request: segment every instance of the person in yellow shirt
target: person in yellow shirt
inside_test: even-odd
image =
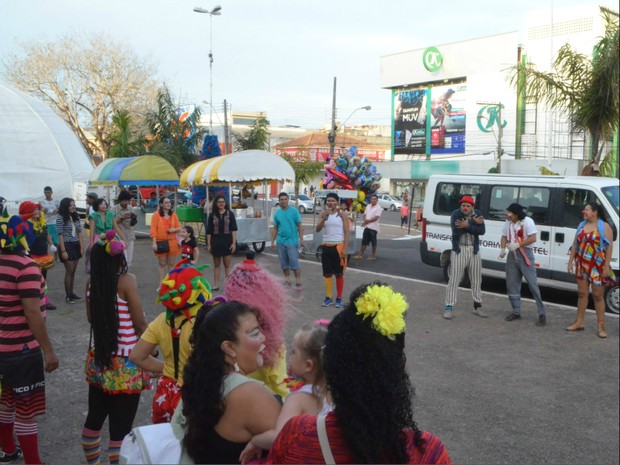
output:
[[[167,309],[151,323],[136,344],[130,356],[130,360],[143,369],[156,373],[161,373],[153,400],[152,413],[152,423],[169,423],[181,397],[181,387],[183,383],[183,371],[191,352],[190,337],[194,327],[194,320],[197,313],[212,296],[210,284],[201,273],[198,267],[183,264],[170,271],[163,281],[157,298]],[[156,358],[158,354],[156,350],[159,345],[164,360]]]

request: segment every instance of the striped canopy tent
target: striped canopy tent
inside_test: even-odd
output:
[[[142,156],[125,158],[114,158],[108,159],[101,163],[92,173],[89,180],[89,184],[94,185],[135,185],[139,186],[152,185],[158,185],[179,186],[179,177],[177,172],[173,166],[167,161],[159,156],[151,155]]]
[[[222,183],[254,183],[264,181],[295,181],[295,175],[294,170],[288,162],[280,157],[270,152],[261,150],[247,150],[198,162],[191,165],[182,173],[180,180],[180,186],[189,186]]]

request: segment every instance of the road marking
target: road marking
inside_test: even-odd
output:
[[[379,277],[400,280],[412,283],[416,283],[445,288],[447,284],[431,282],[413,278],[404,277],[376,272],[377,271],[364,270],[348,267],[347,269],[347,273],[351,272],[370,275],[374,278]],[[574,312],[575,310],[575,305],[570,305],[558,304],[549,302],[545,302],[545,305],[553,306],[567,311]],[[321,262],[317,262],[312,258],[300,258],[303,262],[317,266],[322,266]],[[482,294],[491,295],[501,297],[508,297],[504,294],[486,291],[482,291]],[[605,313],[605,317],[620,318],[620,315],[611,313]],[[524,298],[520,300],[535,304],[536,303],[534,299]],[[470,291],[470,288],[459,287],[459,290]],[[596,310],[586,309],[588,313],[594,314]],[[273,257],[277,257],[277,255],[266,253],[263,254]]]

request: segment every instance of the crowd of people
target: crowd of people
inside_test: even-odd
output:
[[[142,390],[154,388],[151,423],[171,426],[169,441],[178,445],[178,463],[452,463],[441,439],[418,428],[412,409],[413,390],[406,366],[405,346],[407,298],[381,281],[358,286],[345,301],[344,284],[350,228],[348,215],[341,211],[337,194],[327,193],[325,209],[318,215],[317,232],[323,232],[322,268],[325,286],[324,306],[333,305],[339,310],[331,321],[310,321],[296,331],[288,352],[284,335],[287,317],[293,310],[293,290],[302,291],[298,251],[304,240],[301,218],[284,193],[279,196],[281,208],[274,217],[273,244],[277,248],[283,279],[258,266],[252,253],[233,268],[230,257],[236,252],[236,220],[224,197],[216,197],[206,223],[206,249],[214,261],[213,285],[203,274],[204,265],[198,265],[199,249],[193,228],[181,225],[168,197],[161,198],[151,220],[150,235],[158,269],[157,300],[165,310],[149,324],[146,319],[135,274],[130,273],[137,220],[127,191],[121,191],[112,209],[105,200],[89,194],[91,209],[83,228],[73,199],[53,200],[51,187],[44,187],[45,202],[23,202],[16,217],[4,211],[0,223],[0,407],[0,463],[9,463],[23,456],[26,463],[40,463],[36,416],[45,413],[45,374],[60,366],[45,327],[46,311],[57,309],[46,293],[46,272],[58,260],[65,266],[65,303],[85,302],[90,334],[85,356],[85,380],[88,385],[88,409],[80,440],[88,464],[101,463],[103,424],[109,422],[107,457],[112,464],[138,443],[130,440]],[[572,247],[567,270],[576,274],[579,296],[576,320],[566,331],[582,331],[589,290],[595,299],[599,338],[606,338],[602,289],[614,277],[610,267],[613,238],[603,210],[596,204],[587,204]],[[509,205],[501,240],[511,312],[506,321],[520,320],[520,282],[525,278],[538,305],[538,327],[546,324],[545,308],[538,290],[532,246],[536,241],[537,229],[520,204]],[[486,319],[482,307],[479,243],[485,232],[484,220],[472,197],[465,195],[452,215],[453,238],[452,263],[443,317],[451,320],[458,285],[467,269],[472,286],[473,313]],[[376,234],[380,217],[375,195],[364,217],[365,231],[360,256],[372,245],[370,260],[376,256]],[[86,258],[88,279],[83,299],[74,292],[75,275],[80,258]],[[145,429],[140,444],[153,459],[163,438]]]

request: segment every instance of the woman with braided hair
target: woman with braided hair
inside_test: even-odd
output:
[[[290,420],[277,437],[269,455],[268,463],[388,463],[451,464],[450,459],[441,441],[430,433],[420,431],[413,418],[412,403],[413,390],[405,367],[404,340],[406,303],[403,296],[384,284],[376,282],[358,287],[351,295],[349,304],[330,322],[323,352],[323,363],[328,388],[333,400],[334,410],[326,415],[301,415]]]
[[[123,242],[115,240],[115,232],[111,230],[100,236],[91,249],[91,274],[87,289],[86,307],[88,320],[91,324],[91,341],[86,360],[86,380],[89,385],[87,417],[82,431],[82,445],[87,463],[100,463],[101,431],[104,422],[109,416],[109,439],[108,456],[111,464],[119,463],[119,453],[122,440],[130,432],[137,411],[142,390],[150,388],[149,376],[128,359],[136,342],[147,326],[140,299],[136,278],[133,274],[127,273],[127,266],[124,252],[125,246]]]

